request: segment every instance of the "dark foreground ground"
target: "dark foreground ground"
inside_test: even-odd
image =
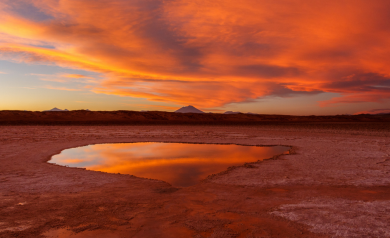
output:
[[[239,124],[230,126],[174,125],[60,126],[0,126],[0,237],[390,237],[390,124],[384,120],[373,122],[366,121],[352,122],[324,122],[314,121],[303,123],[272,122],[248,126]],[[210,176],[196,185],[188,188],[176,188],[162,181],[139,178],[129,175],[111,174],[58,166],[46,163],[50,157],[64,149],[98,143],[133,142],[138,141],[224,143],[232,143],[254,145],[287,145],[292,147],[291,154],[252,164],[229,169],[218,174]]]
[[[206,113],[202,114],[196,113],[180,113],[157,111],[144,112],[132,111],[94,111],[76,110],[78,111],[56,112],[43,112],[21,111],[0,111],[0,125],[258,125],[271,124],[282,125],[282,122],[287,123],[304,124],[308,122],[314,123],[335,122],[390,122],[390,114],[376,115],[360,114],[362,115],[346,115],[324,116],[303,116],[252,114],[224,114]]]

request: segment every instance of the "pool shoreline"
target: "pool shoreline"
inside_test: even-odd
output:
[[[69,168],[80,168],[92,171],[97,171],[115,174],[119,173],[124,174],[132,175],[136,177],[160,180],[168,183],[176,187],[187,187],[192,186],[212,175],[223,173],[235,167],[243,166],[248,167],[253,166],[250,164],[267,159],[274,159],[283,154],[289,154],[291,147],[285,146],[265,146],[259,145],[251,146],[234,144],[186,143],[152,142],[134,142],[132,143],[107,143],[90,145],[62,150],[60,154],[53,155],[47,163],[59,165]]]

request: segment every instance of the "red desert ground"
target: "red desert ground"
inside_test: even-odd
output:
[[[390,0],[239,0],[0,0],[0,238],[178,238],[288,238],[292,237],[313,238],[390,238]]]
[[[389,237],[390,177],[390,115],[371,115],[315,117],[272,116],[243,114],[221,115],[190,113],[146,112],[95,112],[89,111],[39,112],[3,111],[0,114],[1,123],[0,146],[2,167],[0,167],[1,207],[0,237]],[[194,185],[187,187],[175,187],[164,181],[123,174],[100,172],[51,164],[46,162],[54,155],[66,149],[94,144],[130,142],[158,142],[228,144],[272,146],[281,145],[290,147],[290,152],[257,162],[243,158],[240,165],[222,169],[219,173],[211,174]]]

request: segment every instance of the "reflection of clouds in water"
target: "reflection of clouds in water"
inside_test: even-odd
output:
[[[82,159],[68,159],[64,158],[66,159],[60,160],[64,163],[69,164],[78,164],[78,165],[84,162],[86,160]]]
[[[247,162],[254,162],[258,160],[266,159],[278,154],[281,154],[290,148],[281,146],[275,147],[267,147],[232,145],[208,144],[166,143],[149,143],[104,144],[94,145],[65,150],[59,155],[54,156],[52,162],[73,167],[84,167],[88,169],[114,173],[132,174],[140,177],[160,179],[168,182],[176,186],[189,186],[206,177],[211,174],[221,172],[231,166],[241,165]]]
[[[142,145],[135,144],[129,145],[115,146],[115,149],[106,145],[105,146],[105,150],[100,151],[105,155],[119,159],[125,158],[135,160],[143,160],[141,161],[149,160],[162,159],[166,160],[185,159],[183,158],[189,159],[193,158],[199,160],[219,160],[222,158],[238,158],[244,156],[248,159],[260,158],[263,155],[268,156],[268,154],[273,153],[274,149],[269,147],[242,146],[232,145],[193,144],[163,143],[146,143]]]
[[[99,153],[89,146],[83,146],[85,147],[80,147],[72,149],[68,149],[63,151],[58,155],[53,156],[52,160],[49,162],[54,163],[62,165],[66,165],[70,167],[78,167],[89,168],[94,165],[99,164],[106,160],[106,158],[101,157]]]

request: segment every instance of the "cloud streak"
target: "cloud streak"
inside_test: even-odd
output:
[[[355,113],[355,115],[364,114],[390,114],[390,109],[372,109],[374,110],[362,111]]]
[[[154,101],[193,105],[212,108],[235,102],[244,102],[267,96],[288,97],[319,94],[324,92],[337,93],[342,96],[320,103],[320,107],[343,103],[382,102],[390,99],[390,71],[388,67],[390,60],[390,48],[387,40],[390,36],[390,27],[386,24],[390,19],[390,3],[385,0],[374,0],[369,2],[361,0],[344,0],[325,3],[319,0],[308,1],[302,0],[293,1],[249,0],[238,1],[228,0],[216,0],[212,2],[201,0],[186,1],[182,0],[169,1],[157,0],[86,0],[81,2],[74,0],[20,0],[16,1],[6,0],[0,6],[0,43],[0,57],[4,59],[41,64],[51,64],[101,73],[105,80],[97,84],[89,81],[93,79],[83,75],[62,75],[60,80],[69,79],[86,80],[91,91],[98,93],[144,98]]]
[[[55,90],[68,91],[86,91],[82,89],[77,89],[62,87],[56,87],[48,85],[43,88]]]
[[[98,79],[97,81],[95,78],[79,74],[67,74],[63,73],[55,74],[35,74],[33,73],[29,75],[31,75],[38,76],[40,80],[45,81],[55,82],[62,83],[66,83],[75,82],[89,84],[94,84],[98,83]]]

